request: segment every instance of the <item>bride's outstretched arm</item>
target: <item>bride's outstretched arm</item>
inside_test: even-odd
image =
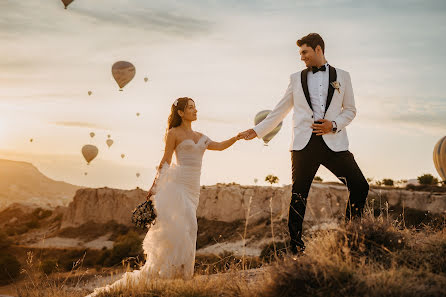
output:
[[[156,183],[158,179],[160,171],[165,164],[166,162],[169,166],[170,165],[175,147],[176,137],[174,132],[172,129],[168,131],[166,139],[166,143],[165,147],[164,154],[157,169],[157,173],[150,189],[146,198],[149,199],[150,197],[151,196],[155,194],[156,190]]]
[[[216,150],[221,151],[226,149],[233,145],[235,142],[241,139],[241,137],[242,136],[238,135],[231,138],[221,142],[213,142],[215,141],[210,142],[207,148],[207,149],[212,150]]]

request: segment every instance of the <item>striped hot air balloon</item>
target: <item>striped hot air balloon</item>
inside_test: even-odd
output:
[[[434,148],[433,153],[433,161],[437,171],[443,181],[446,181],[446,136],[444,136],[437,142]]]

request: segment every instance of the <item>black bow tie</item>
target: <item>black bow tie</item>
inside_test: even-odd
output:
[[[313,66],[312,65],[311,70],[313,73],[313,74],[318,72],[319,71],[326,71],[326,67],[327,66],[323,65],[320,67]]]

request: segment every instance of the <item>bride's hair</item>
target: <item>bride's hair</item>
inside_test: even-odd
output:
[[[168,118],[167,125],[167,127],[164,140],[167,136],[167,132],[172,128],[176,127],[180,125],[182,121],[182,119],[178,113],[178,110],[184,111],[186,107],[189,100],[195,101],[194,100],[188,97],[182,97],[175,100],[171,107],[171,112]]]

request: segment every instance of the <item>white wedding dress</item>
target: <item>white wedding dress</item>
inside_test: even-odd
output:
[[[175,150],[177,164],[164,163],[160,172],[156,186],[156,194],[152,197],[157,215],[155,222],[148,231],[143,242],[143,249],[146,256],[146,262],[140,269],[125,273],[122,278],[110,285],[96,289],[88,297],[117,288],[123,288],[143,284],[153,278],[175,278],[192,279],[194,271],[197,231],[197,224],[196,211],[199,203],[200,185],[200,179],[203,154],[212,140],[203,134],[196,144],[193,139],[187,139],[178,144]]]

